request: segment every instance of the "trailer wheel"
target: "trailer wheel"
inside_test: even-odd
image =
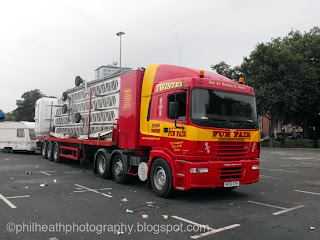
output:
[[[61,159],[59,155],[59,149],[60,151],[59,146],[59,145],[56,141],[53,146],[53,148],[52,153],[54,162],[59,163],[61,162]]]
[[[119,154],[118,154],[114,157],[112,165],[112,171],[113,177],[116,182],[121,184],[125,183],[128,177],[128,176],[125,171],[124,161],[121,155]]]
[[[109,171],[110,162],[105,152],[100,152],[97,157],[96,161],[97,171],[100,177],[104,179],[107,178]]]
[[[53,151],[53,144],[50,140],[50,142],[48,142],[47,147],[47,159],[51,161],[53,161],[53,156],[52,151],[53,153],[52,149]]]
[[[43,158],[46,159],[47,159],[47,142],[45,141],[43,141],[41,149],[42,155]]]
[[[172,173],[171,168],[167,161],[162,158],[157,158],[151,167],[151,184],[152,188],[156,195],[163,198],[168,197],[172,194],[173,190],[173,184]]]

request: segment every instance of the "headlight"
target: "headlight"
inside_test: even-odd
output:
[[[253,164],[252,169],[255,170],[259,169],[259,165],[254,165]]]
[[[198,168],[198,173],[207,173],[208,172],[208,168]]]
[[[207,168],[191,168],[190,171],[190,173],[208,173],[209,169]]]

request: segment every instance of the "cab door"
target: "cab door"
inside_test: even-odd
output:
[[[188,96],[187,91],[171,91],[166,93],[165,100],[165,108],[163,128],[163,141],[164,147],[171,151],[175,155],[186,154],[188,150],[187,136],[187,132],[188,108]],[[169,117],[169,108],[170,102],[177,102],[178,108],[176,112],[176,122],[174,117]]]
[[[165,114],[165,107],[164,103],[165,99],[164,100],[163,94],[157,94],[152,96],[152,98],[150,107],[149,122],[148,120],[149,128],[149,135],[151,135],[150,140],[148,145],[151,146],[163,146],[163,129],[164,127],[163,122]]]

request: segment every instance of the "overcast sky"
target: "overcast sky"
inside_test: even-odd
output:
[[[77,74],[87,80],[94,80],[94,71],[97,67],[119,61],[119,37],[115,34],[120,31],[126,32],[122,39],[122,66],[135,68],[148,66],[153,63],[180,65],[211,71],[210,65],[225,61],[233,67],[241,64],[244,56],[248,56],[258,43],[268,42],[273,38],[286,36],[291,30],[308,31],[315,26],[320,26],[320,0],[314,0],[262,0],[129,0],[50,0],[1,0],[0,5],[0,107],[5,113],[16,109],[16,102],[24,92],[36,89],[47,95],[60,97],[63,91],[74,86],[74,79]],[[180,46],[181,58],[180,62],[178,46]]]

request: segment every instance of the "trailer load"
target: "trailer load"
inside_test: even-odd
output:
[[[39,137],[43,157],[60,163],[63,158],[83,161],[91,159],[94,163],[94,169],[103,179],[112,176],[118,184],[128,181],[130,175],[139,177],[141,181],[147,181],[158,196],[163,197],[169,196],[173,190],[186,190],[194,188],[208,188],[215,187],[230,190],[242,184],[249,184],[259,181],[260,132],[258,126],[254,90],[250,87],[214,73],[170,65],[153,64],[144,69],[120,71],[106,78],[89,82],[78,76],[75,80],[75,87],[64,92],[60,98],[50,122],[49,135]]]

